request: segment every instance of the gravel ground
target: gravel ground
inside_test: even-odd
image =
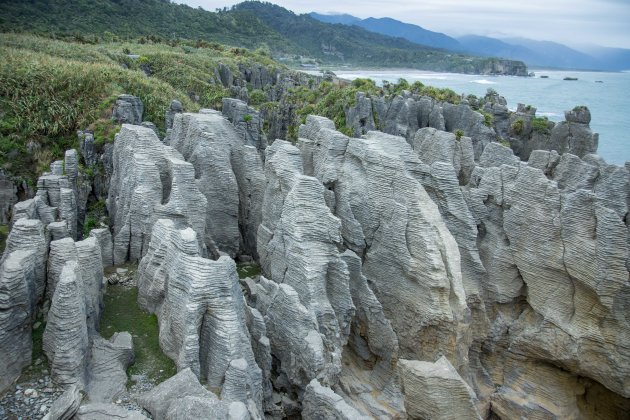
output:
[[[28,368],[26,372],[16,385],[9,389],[5,394],[0,397],[0,419],[22,420],[31,419],[41,419],[47,412],[54,400],[63,393],[62,389],[55,386],[50,379],[49,372],[45,369],[38,369],[41,363]]]

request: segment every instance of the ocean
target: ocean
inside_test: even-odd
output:
[[[598,72],[530,70],[536,72],[536,77],[485,76],[447,73],[437,73],[413,70],[342,70],[333,70],[339,77],[347,79],[370,78],[379,83],[385,80],[394,82],[403,77],[410,82],[420,81],[424,84],[442,88],[450,88],[458,93],[473,94],[477,96],[484,96],[488,88],[492,88],[507,99],[509,109],[515,110],[518,103],[528,104],[537,107],[537,116],[546,116],[553,121],[564,121],[564,111],[572,108],[577,105],[586,105],[592,113],[591,129],[599,134],[599,143],[598,152],[607,162],[621,165],[630,160],[630,72],[611,73],[607,72]],[[565,77],[577,78],[577,81],[564,81]],[[544,74],[549,78],[539,78]]]

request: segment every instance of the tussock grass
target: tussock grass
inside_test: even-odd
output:
[[[196,111],[201,107],[219,108],[223,97],[230,93],[216,80],[215,69],[221,62],[236,71],[240,63],[266,66],[270,70],[277,66],[265,52],[226,47],[215,43],[183,41],[176,45],[144,43],[118,42],[87,44],[49,39],[30,35],[0,34],[0,163],[0,167],[11,173],[34,181],[52,160],[61,158],[66,148],[77,147],[76,130],[88,128],[94,130],[97,143],[101,144],[112,141],[119,128],[110,120],[111,109],[118,94],[126,93],[140,97],[145,107],[144,119],[155,123],[160,131],[164,131],[164,114],[172,99],[178,99],[188,111]],[[129,53],[140,56],[134,60]]]

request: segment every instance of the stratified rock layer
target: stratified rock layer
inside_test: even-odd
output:
[[[113,171],[107,203],[109,213],[113,224],[114,250],[114,263],[119,264],[128,261],[138,261],[147,251],[153,224],[162,217],[177,219],[190,226],[196,231],[200,238],[204,238],[206,227],[206,220],[205,216],[207,200],[199,191],[195,179],[195,171],[193,165],[184,161],[179,153],[171,148],[162,144],[153,131],[144,127],[124,124],[116,139],[113,155]]]
[[[260,410],[262,406],[262,381],[261,372],[255,361],[246,324],[245,308],[234,261],[227,257],[222,257],[217,261],[201,258],[196,233],[190,228],[179,230],[172,221],[164,219],[158,221],[154,226],[148,252],[142,260],[138,270],[139,303],[148,310],[157,314],[160,321],[160,345],[164,352],[176,362],[179,370],[190,368],[197,375],[213,387],[224,387],[223,399],[231,399],[230,390],[225,388],[229,381],[231,363],[235,360],[241,360],[243,380],[239,395],[233,396],[247,404],[250,399]]]

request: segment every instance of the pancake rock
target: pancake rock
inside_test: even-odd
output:
[[[444,356],[434,363],[411,360],[399,360],[398,366],[400,371],[403,391],[405,395],[405,406],[410,419],[482,419],[475,406],[477,402],[474,393]]]
[[[520,382],[539,383],[557,395],[568,395],[564,401],[572,401],[572,407],[542,398],[532,398],[543,410],[558,416],[572,415],[583,410],[576,401],[587,391],[573,385],[578,376],[590,378],[623,397],[628,397],[628,325],[623,314],[628,300],[628,229],[623,220],[627,212],[629,175],[625,168],[605,164],[595,159],[582,160],[566,153],[551,168],[545,163],[544,153],[548,154],[547,162],[554,157],[550,152],[538,152],[531,165],[523,164],[477,167],[473,173],[469,199],[471,209],[480,226],[479,246],[481,258],[491,276],[486,285],[489,295],[485,306],[513,302],[513,310],[501,309],[491,325],[491,351],[482,356],[482,363],[494,376],[499,372],[508,379],[497,397],[504,415],[527,415],[529,408],[521,404]],[[510,368],[510,363],[498,363],[498,357],[518,360],[523,369]],[[549,367],[530,363],[526,360],[543,360]],[[526,305],[515,303],[522,297],[526,298]],[[548,176],[539,168],[544,166]],[[496,353],[507,352],[500,357]]]
[[[184,161],[179,153],[171,148],[162,144],[153,131],[145,127],[123,124],[122,128],[117,136],[113,153],[113,164],[114,170],[111,180],[107,206],[113,226],[114,253],[114,263],[118,264],[128,261],[138,261],[147,251],[152,228],[156,220],[163,217],[174,219],[192,227],[201,239],[205,236],[206,220],[205,216],[207,201],[194,182],[195,176],[193,165]]]
[[[206,225],[206,232],[202,237],[209,250],[216,256],[222,251],[234,257],[238,252],[240,236],[239,227],[239,190],[237,180],[232,168],[231,159],[232,149],[240,146],[242,142],[231,124],[216,111],[204,110],[204,113],[194,114],[184,113],[176,116],[169,143],[182,154],[185,159],[193,165],[195,174],[195,184],[206,199],[207,205],[204,217]]]
[[[83,390],[87,381],[87,364],[89,345],[86,310],[83,295],[83,288],[80,268],[76,261],[68,261],[63,268],[53,297],[43,340],[43,349],[50,363],[51,375],[54,382],[63,387],[75,385]]]
[[[227,419],[240,418],[229,414],[245,411],[244,419],[250,418],[243,403],[234,403],[230,404],[220,401],[216,396],[201,385],[193,372],[187,368],[157,386],[147,393],[138,398],[139,404],[149,412],[155,420],[205,418]]]
[[[342,397],[336,394],[333,390],[328,387],[321,386],[317,380],[313,379],[307,387],[304,395],[302,417],[305,419],[329,419],[350,420],[367,419],[370,417],[361,415],[357,410],[344,401]]]
[[[36,274],[36,256],[33,251],[18,250],[5,254],[0,270],[0,392],[4,391],[11,383],[19,377],[22,369],[31,363],[32,347],[32,330],[31,326],[35,313],[35,307],[37,300],[38,278]]]
[[[433,357],[441,350],[460,365],[467,363],[467,343],[462,337],[467,328],[467,310],[460,266],[460,256],[456,242],[442,220],[438,208],[431,200],[422,185],[413,175],[420,162],[411,148],[403,138],[370,131],[365,139],[349,138],[335,131],[331,121],[320,117],[308,116],[306,125],[301,127],[300,134],[305,165],[334,195],[332,210],[340,219],[344,245],[364,258],[362,270],[397,334],[401,357]]]
[[[155,223],[147,254],[141,261],[138,271],[139,304],[151,312],[156,313],[160,321],[160,345],[164,352],[175,361],[180,371],[189,367],[202,380],[214,387],[224,388],[223,399],[227,400],[238,399],[247,405],[250,400],[259,411],[262,407],[262,375],[254,357],[246,324],[245,306],[234,263],[229,257],[221,257],[217,262],[201,257],[196,233],[190,228],[179,230],[173,221],[164,219]],[[230,378],[240,377],[240,387],[229,387]],[[231,395],[238,389],[239,394]],[[235,359],[240,361],[234,366]]]
[[[234,126],[235,130],[246,145],[251,145],[262,152],[267,146],[267,140],[263,132],[263,120],[257,110],[249,106],[241,100],[229,98],[223,98],[222,105],[222,113]]]

